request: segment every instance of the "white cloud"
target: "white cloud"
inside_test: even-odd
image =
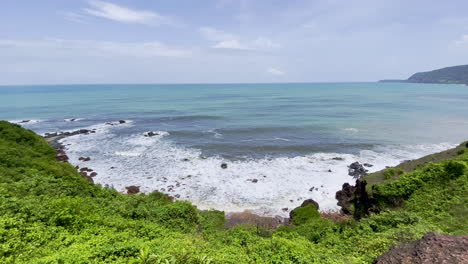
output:
[[[464,45],[468,44],[468,34],[462,36],[461,37],[459,40],[454,41],[454,44],[458,46]]]
[[[271,68],[267,69],[267,72],[270,74],[278,76],[282,76],[285,75],[285,72],[280,70],[276,68]]]
[[[225,41],[221,41],[212,46],[212,48],[221,49],[231,49],[244,50],[248,50],[249,48],[240,43],[238,40],[227,40]]]
[[[42,54],[47,54],[47,56],[64,57],[74,56],[78,54],[81,56],[106,57],[120,56],[141,58],[164,57],[187,57],[191,55],[193,51],[186,49],[172,48],[162,43],[156,41],[148,42],[117,42],[105,41],[83,40],[74,40],[52,39],[36,40],[30,41],[18,40],[0,39],[0,47],[5,50],[8,48],[19,53],[24,53],[23,50],[27,51],[28,56],[42,56]]]
[[[223,49],[246,50],[252,50],[263,51],[275,49],[280,47],[280,45],[265,37],[259,37],[253,40],[244,40],[238,35],[219,30],[211,27],[200,27],[200,32],[205,39],[215,42],[211,47],[217,49]]]
[[[83,15],[78,13],[72,12],[59,12],[59,14],[63,15],[64,18],[69,21],[79,23],[85,23],[86,21],[86,16]]]
[[[90,7],[88,8],[83,8],[84,13],[93,16],[103,18],[120,22],[125,23],[130,23],[150,25],[159,25],[164,24],[169,25],[173,25],[174,21],[170,18],[159,14],[155,12],[146,10],[138,10],[132,9],[108,2],[102,1],[95,0],[89,1]]]
[[[202,35],[202,36],[208,40],[213,41],[224,41],[237,40],[239,37],[237,35],[229,33],[210,27],[203,27],[199,29]]]
[[[260,49],[273,49],[278,48],[281,46],[277,43],[276,43],[269,39],[264,37],[259,37],[252,42],[252,46],[257,48]]]

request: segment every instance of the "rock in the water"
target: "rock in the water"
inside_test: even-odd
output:
[[[222,163],[221,166],[222,169],[227,169],[228,165],[226,163]]]
[[[373,167],[373,165],[368,163],[364,163],[363,166],[368,167]]]
[[[97,176],[97,173],[95,172],[93,172],[88,176],[93,177]]]
[[[352,178],[358,179],[366,175],[367,175],[368,170],[365,169],[363,165],[358,162],[354,162],[348,166],[348,175],[354,177]]]
[[[432,233],[424,234],[423,238],[413,242],[396,246],[386,253],[378,257],[374,262],[374,264],[422,264],[445,263],[468,263],[468,235],[451,235]]]
[[[131,195],[136,194],[140,192],[139,186],[128,186],[124,188],[127,189],[127,194]]]
[[[335,157],[331,159],[335,160],[340,161],[344,160],[344,158],[340,157]]]
[[[124,120],[119,120],[119,124],[123,124],[127,122]]]
[[[80,157],[79,160],[82,161],[87,162],[85,161],[89,161],[92,159],[89,157],[84,158],[86,157]]]
[[[257,183],[258,181],[258,179],[252,179],[252,183]]]
[[[145,132],[144,135],[146,137],[151,137],[155,136],[160,135],[158,132],[148,131],[149,132]]]
[[[28,123],[32,120],[23,120],[19,122],[17,123]]]

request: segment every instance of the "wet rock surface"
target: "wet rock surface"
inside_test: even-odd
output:
[[[147,131],[149,132],[145,132],[144,135],[146,137],[151,137],[160,135],[160,133],[152,131]]]
[[[468,235],[450,235],[434,233],[426,233],[421,239],[410,243],[399,245],[391,249],[386,253],[378,257],[373,263],[376,264],[418,264],[457,263],[464,264],[468,263]]]
[[[348,166],[348,175],[351,176],[356,179],[362,178],[363,176],[367,175],[368,170],[366,169],[365,169],[364,165],[359,163],[360,162],[354,162]]]
[[[132,195],[136,194],[140,192],[140,188],[141,187],[137,186],[131,185],[133,186],[128,186],[124,188],[127,190],[127,194]]]

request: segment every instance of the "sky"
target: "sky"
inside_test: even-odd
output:
[[[462,0],[232,0],[0,0],[0,85],[31,84],[141,83],[247,83],[270,82],[323,82],[374,81],[382,79],[405,79],[415,72],[468,63],[468,1]]]

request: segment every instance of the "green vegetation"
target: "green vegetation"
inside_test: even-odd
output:
[[[407,82],[426,83],[431,83],[454,84],[468,84],[468,65],[462,65],[458,66],[448,67],[427,72],[423,72],[417,73],[408,78]]]
[[[281,227],[276,230],[264,230],[256,226],[239,226],[227,230],[223,228],[225,220],[223,212],[214,211],[200,211],[188,202],[172,202],[163,194],[157,192],[146,195],[124,195],[113,190],[92,184],[78,174],[72,165],[55,160],[55,151],[47,145],[41,137],[16,125],[0,121],[0,263],[369,263],[393,245],[418,239],[425,233],[431,231],[454,234],[468,234],[468,192],[468,151],[444,161],[423,166],[410,173],[405,173],[373,187],[373,194],[384,208],[381,213],[358,221],[353,220],[337,223],[320,217],[312,204],[297,210],[294,225]]]
[[[458,66],[447,67],[431,71],[425,72],[420,72],[414,74],[406,80],[382,80],[379,82],[398,82],[421,83],[427,83],[450,84],[463,84],[468,85],[468,65],[462,65]]]

